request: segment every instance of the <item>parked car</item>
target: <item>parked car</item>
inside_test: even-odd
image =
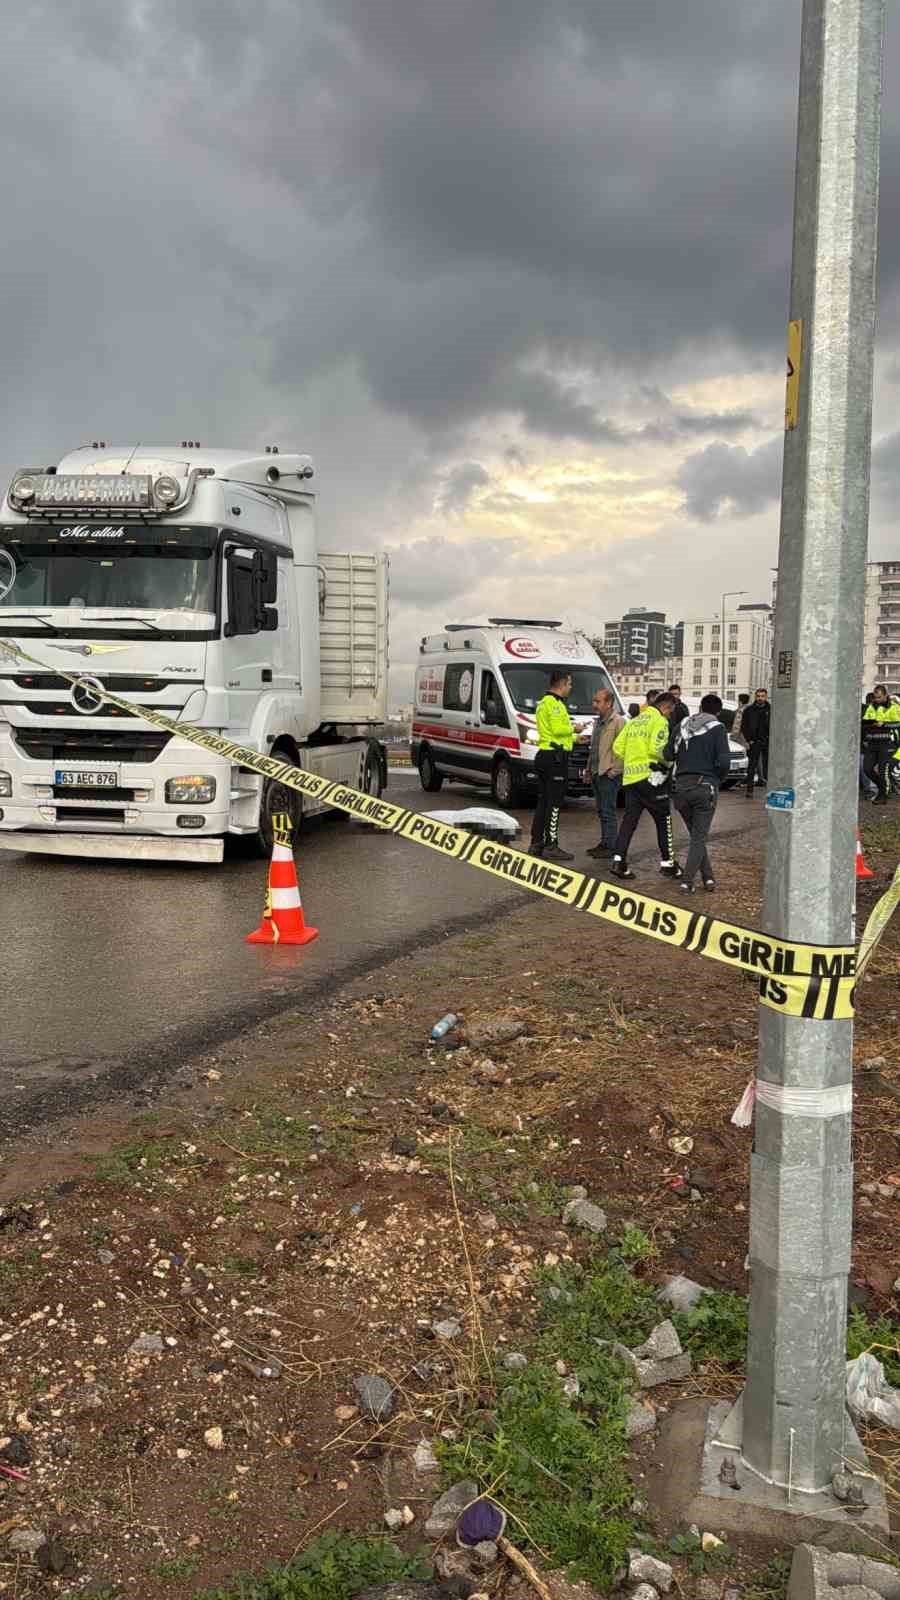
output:
[[[738,741],[729,736],[729,745],[731,760],[730,773],[723,781],[720,787],[724,790],[746,781],[748,769],[748,752],[746,747]]]

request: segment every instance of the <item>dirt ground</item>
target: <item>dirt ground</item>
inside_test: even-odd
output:
[[[753,984],[725,967],[539,903],[489,928],[434,945],[336,993],[319,1013],[290,1012],[186,1066],[165,1102],[139,1118],[111,1111],[6,1152],[0,1177],[0,1457],[22,1477],[0,1476],[0,1598],[10,1600],[57,1594],[139,1594],[146,1600],[189,1594],[302,1549],[319,1529],[381,1525],[386,1508],[409,1506],[416,1518],[400,1542],[418,1544],[437,1480],[413,1469],[412,1447],[451,1425],[477,1362],[476,1325],[492,1348],[515,1348],[533,1322],[535,1268],[587,1255],[591,1245],[561,1224],[565,1186],[579,1184],[608,1211],[610,1236],[634,1222],[652,1237],[657,1253],[641,1270],[655,1280],[683,1271],[704,1284],[746,1292],[749,1133],[729,1119],[755,1067],[757,1000]],[[856,1208],[852,1295],[872,1316],[899,1311],[891,1288],[900,1273],[896,1188],[900,1183],[900,933],[892,927],[861,990],[857,1031]],[[760,869],[753,848],[736,846],[722,865],[717,910],[751,926],[759,923]],[[514,1014],[528,1031],[503,1047],[429,1045],[431,1023],[453,1009],[469,1029],[498,1011]],[[398,1392],[390,1422],[365,1421],[351,1380],[364,1373],[385,1375]],[[22,1527],[45,1533],[58,1571],[43,1572],[6,1542]],[[870,851],[876,881],[859,887],[859,926],[895,866],[892,855]],[[699,1372],[679,1393],[734,1392],[733,1375]],[[457,1319],[461,1332],[445,1341],[431,1325]],[[648,892],[675,899],[648,877]]]

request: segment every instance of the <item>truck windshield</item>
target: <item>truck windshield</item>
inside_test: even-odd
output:
[[[549,678],[553,665],[521,664],[501,667],[501,670],[515,708],[526,713],[534,712],[540,699],[549,692]],[[607,689],[616,694],[606,670],[598,664],[580,666],[560,663],[556,670],[571,674],[572,690],[566,702],[570,713],[577,715],[592,715],[592,696],[598,689]]]
[[[212,614],[215,609],[215,563],[212,558],[216,535],[213,529],[176,529],[137,525],[120,528],[42,528],[31,524],[28,528],[0,529],[0,549],[12,556],[17,571],[14,583],[0,603],[0,608],[19,612],[33,608],[62,607],[126,610],[171,610]],[[6,562],[1,562],[0,578],[6,575]]]

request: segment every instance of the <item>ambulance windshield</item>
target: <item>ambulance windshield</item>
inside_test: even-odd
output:
[[[570,713],[574,715],[593,715],[592,696],[598,689],[609,689],[615,697],[615,691],[607,671],[599,664],[583,665],[560,663],[558,668],[542,664],[503,665],[501,670],[515,708],[526,713],[533,713],[539,701],[549,690],[550,670],[557,670],[572,674],[572,690],[566,701]]]

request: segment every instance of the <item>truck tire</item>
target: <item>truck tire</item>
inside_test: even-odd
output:
[[[367,753],[364,769],[362,787],[365,793],[376,798],[380,798],[384,791],[385,785],[384,771],[381,756],[377,746],[370,746]]]
[[[426,750],[420,753],[419,764],[419,773],[421,785],[424,791],[430,793],[438,792],[442,788],[444,777],[437,770],[430,752]]]
[[[299,793],[285,786],[276,779],[267,778],[263,782],[257,831],[249,840],[251,853],[261,858],[270,858],[272,851],[274,830],[272,820],[275,814],[286,812],[292,820],[293,837],[296,842],[301,830],[303,818],[302,797]],[[272,752],[273,757],[300,768],[291,750],[276,747]]]
[[[521,802],[522,796],[521,788],[516,779],[510,764],[506,759],[500,758],[493,768],[491,780],[491,792],[493,801],[502,808],[515,806]]]

